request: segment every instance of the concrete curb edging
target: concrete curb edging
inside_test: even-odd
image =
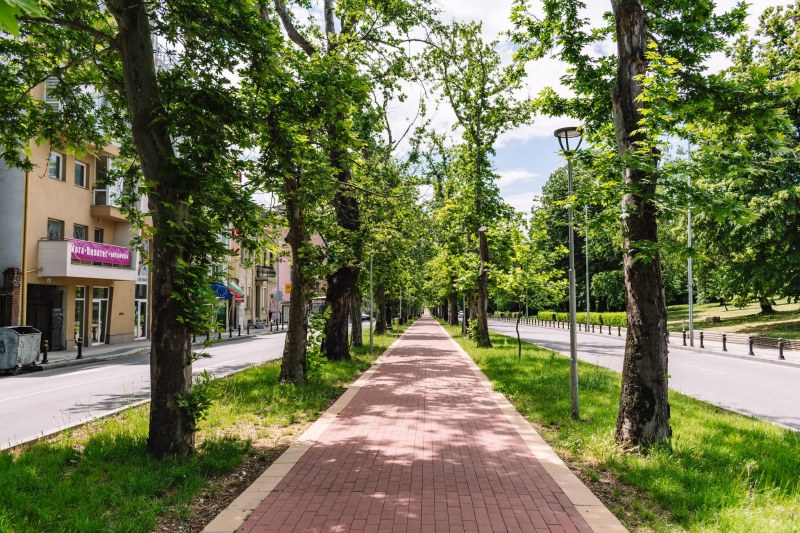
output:
[[[592,529],[597,532],[624,532],[628,531],[612,513],[566,465],[556,454],[550,445],[545,442],[535,429],[516,409],[504,395],[494,390],[490,381],[473,360],[451,335],[445,329],[445,332],[457,351],[466,359],[470,367],[487,392],[517,431],[532,453],[580,513]]]
[[[757,355],[753,356],[728,352],[723,352],[714,348],[702,348],[682,345],[677,343],[668,343],[668,350],[674,346],[676,350],[679,350],[702,354],[767,364],[800,368],[800,362],[788,360],[780,360],[776,358],[768,358],[761,355]],[[624,337],[610,336],[601,334],[582,331],[580,335],[591,335],[604,338],[612,337],[624,341]],[[527,327],[544,329],[549,331],[555,329],[550,327],[536,325],[526,324]],[[492,330],[502,335],[510,336],[505,333],[496,330]],[[526,343],[539,345],[534,342],[521,339]],[[550,348],[545,348],[552,351],[557,351]]]
[[[253,483],[203,529],[202,533],[234,533],[287,474],[291,469],[322,435],[361,389],[370,381],[380,366],[391,353],[408,330],[400,335],[368,369],[352,383],[338,399]]]

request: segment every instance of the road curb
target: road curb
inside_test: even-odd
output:
[[[748,361],[789,367],[800,368],[800,362],[796,362],[788,360],[770,359],[758,356],[753,356],[729,353],[711,349],[688,346],[683,346],[678,344],[668,343],[668,350],[674,346],[678,349],[693,352]],[[581,335],[590,335],[598,337],[621,339],[624,343],[624,338],[614,335],[587,332],[581,331]],[[525,324],[521,323],[521,326],[542,329],[548,331],[560,329],[555,328],[530,324]],[[514,322],[504,322],[500,321],[499,323],[514,326]]]

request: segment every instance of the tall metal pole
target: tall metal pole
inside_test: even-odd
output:
[[[692,253],[692,238],[691,215],[691,203],[689,203],[687,214],[687,229],[688,259],[688,295],[689,317],[689,342],[690,346],[694,346],[694,334],[693,311],[693,276]],[[687,183],[690,189],[691,187],[691,175],[687,173]]]
[[[568,205],[569,264],[569,301],[570,323],[570,386],[571,416],[574,420],[579,418],[578,371],[577,348],[576,292],[575,281],[575,257],[574,226],[572,200]],[[581,133],[577,127],[558,128],[554,133],[558,140],[562,151],[567,159],[568,171],[568,198],[573,197],[572,156],[581,144]],[[572,149],[569,142],[571,138],[577,140],[577,145]]]
[[[568,207],[569,247],[569,301],[570,323],[570,386],[571,416],[574,420],[579,418],[578,377],[577,350],[577,335],[576,302],[575,269],[574,258],[575,252],[573,218],[573,210],[571,202]],[[573,192],[572,175],[571,154],[567,154],[568,170],[568,196],[572,196]]]
[[[369,313],[370,342],[370,354],[373,350],[373,259],[374,258],[370,257],[370,290]]]
[[[585,247],[586,273],[585,277],[586,303],[586,330],[587,332],[590,325],[590,286],[589,263],[589,232],[588,209],[588,204],[584,206],[585,224]]]

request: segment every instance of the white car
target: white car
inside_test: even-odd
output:
[[[459,320],[462,320],[464,316],[464,312],[463,311],[459,311],[457,316]]]

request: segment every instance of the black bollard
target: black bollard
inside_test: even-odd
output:
[[[785,360],[784,353],[784,339],[780,338],[778,342],[778,346],[779,352],[778,359],[781,360]]]
[[[704,332],[702,331],[701,330],[699,335],[700,343],[700,348],[704,348]]]
[[[43,358],[42,359],[42,364],[46,364],[49,363],[48,358],[48,354],[49,342],[46,340],[42,340],[40,346],[42,353]],[[79,350],[79,358],[80,356],[80,348]]]
[[[218,340],[221,340],[222,336],[221,338],[222,332],[221,334],[221,329],[219,329],[218,332]]]
[[[687,339],[686,330],[684,329],[682,333],[683,339],[683,346],[687,346]]]
[[[241,325],[239,325],[238,328],[238,332],[237,336],[240,337],[241,335]]]
[[[247,335],[250,335],[250,325],[248,322],[248,325],[246,327],[246,331]]]
[[[591,326],[592,332],[593,333],[595,332],[595,328],[594,326],[596,325],[592,324]]]
[[[612,335],[612,326],[610,325],[608,326],[609,330],[608,328],[608,334],[611,335]]]
[[[753,346],[754,342],[754,338],[753,336],[749,336],[748,338],[749,350],[749,355],[754,355]]]
[[[618,336],[621,337],[621,328],[622,327],[618,326]]]
[[[206,339],[207,343],[210,339],[210,331],[207,331]]]
[[[196,333],[193,333],[192,336],[192,343],[196,343]]]
[[[723,333],[722,336],[722,349],[723,351],[727,351],[726,343],[727,337],[725,333]]]
[[[229,339],[232,338],[232,327],[229,327]]]

